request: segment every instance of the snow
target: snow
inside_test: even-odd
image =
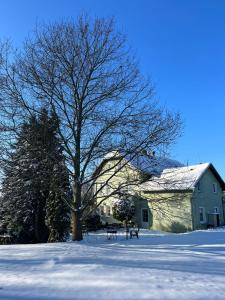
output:
[[[194,189],[196,184],[205,171],[210,167],[210,163],[203,163],[205,164],[200,164],[189,166],[174,168],[167,169],[163,170],[161,174],[158,176],[153,176],[150,180],[146,182],[141,185],[141,189],[144,191],[151,191],[174,190],[192,190]]]
[[[134,167],[142,171],[143,172],[150,174],[159,174],[165,169],[175,168],[183,166],[182,164],[174,160],[168,158],[162,157],[153,156],[143,155],[139,155],[130,161],[130,162]],[[128,160],[129,162],[129,157],[126,157]]]
[[[24,245],[0,245],[0,300],[46,300],[113,299],[166,299],[182,299],[224,299],[225,295],[225,229],[221,228],[217,230],[199,231],[182,234],[172,234],[142,230],[140,239],[125,240],[125,233],[121,233],[116,240],[107,240],[105,232],[96,233],[85,236],[85,240],[79,243],[75,242],[48,244]]]
[[[124,156],[124,157],[129,163],[131,165],[135,168],[145,173],[152,174],[159,174],[165,169],[176,168],[184,166],[184,165],[177,161],[164,157],[156,156],[148,154],[140,153],[135,155],[135,156],[132,154],[130,155],[126,153],[121,152],[119,153],[115,151],[107,154],[104,158],[105,159],[115,158],[117,157]]]

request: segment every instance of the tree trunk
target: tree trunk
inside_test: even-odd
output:
[[[38,243],[46,243],[48,239],[49,233],[49,231],[46,225],[45,224],[45,214],[44,216],[45,200],[44,202],[42,198],[42,203],[38,203],[35,214],[35,230],[34,228],[35,242]]]
[[[82,230],[82,226],[81,203],[81,187],[80,185],[76,180],[73,185],[73,198],[75,211],[72,211],[72,240],[75,241],[79,241],[83,240]]]
[[[80,217],[80,213],[73,211],[72,214],[72,240],[75,241],[79,241],[83,240],[82,229],[82,223]]]
[[[129,233],[128,222],[126,218],[125,222],[126,236],[126,240],[128,240]]]

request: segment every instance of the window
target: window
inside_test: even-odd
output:
[[[121,186],[121,192],[126,193],[124,194],[129,194],[130,190],[130,188],[128,184],[125,184]]]
[[[106,185],[106,195],[109,195],[111,193],[111,189],[109,185]]]
[[[142,221],[146,223],[148,222],[148,209],[142,209]]]
[[[216,193],[217,193],[217,183],[213,183],[213,192]]]
[[[104,206],[102,206],[104,205],[100,206],[100,215],[104,215]]]
[[[108,204],[106,207],[106,215],[109,216],[111,215],[111,208]]]
[[[206,223],[206,221],[205,208],[203,207],[199,207],[199,214],[200,222],[201,224]]]
[[[128,195],[129,194],[132,193],[132,185],[128,184],[127,184],[126,188],[127,190]]]

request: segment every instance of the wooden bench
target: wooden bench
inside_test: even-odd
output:
[[[139,228],[137,229],[130,229],[130,239],[131,239],[136,236],[138,239],[139,237]]]
[[[117,239],[117,230],[113,229],[108,229],[107,232],[107,238],[108,240],[113,239]]]

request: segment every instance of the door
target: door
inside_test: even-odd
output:
[[[149,213],[148,209],[144,208],[141,210],[142,217],[141,215],[142,223],[142,228],[144,228],[148,229],[149,227]]]
[[[219,211],[218,207],[214,207],[214,226],[216,227],[220,226],[220,222]]]
[[[219,214],[216,215],[216,219],[217,227],[221,226],[220,225],[220,223]]]

